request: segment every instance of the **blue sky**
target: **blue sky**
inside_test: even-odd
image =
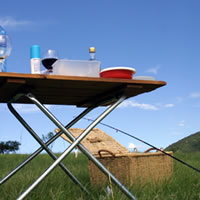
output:
[[[200,72],[200,28],[199,24],[200,14],[200,2],[196,0],[139,0],[127,0],[123,1],[117,0],[83,0],[64,0],[56,1],[38,0],[30,2],[23,0],[16,1],[8,0],[3,2],[3,8],[0,14],[0,24],[6,29],[12,40],[13,49],[10,56],[7,60],[7,72],[30,73],[30,46],[34,44],[40,45],[42,53],[48,49],[57,49],[60,58],[84,60],[89,58],[88,50],[89,46],[96,46],[96,58],[101,61],[101,69],[113,66],[128,66],[136,69],[136,76],[152,76],[157,80],[167,81],[167,85],[150,93],[143,94],[127,100],[107,117],[102,121],[134,135],[158,147],[165,147],[176,141],[200,130],[199,116],[200,102],[199,76]],[[0,132],[0,141],[17,140],[22,143],[19,153],[30,153],[39,146],[8,110],[6,104],[0,104],[0,119],[1,123]],[[16,105],[17,109],[39,135],[46,134],[50,131],[54,131],[55,126],[50,122],[33,106]],[[47,105],[53,114],[65,125],[84,109],[71,106],[61,106]],[[129,142],[134,143],[141,152],[148,148],[142,144],[128,137],[102,126],[97,126],[115,138],[122,144],[127,147]],[[54,144],[54,150],[58,152],[63,151],[67,146],[65,142],[60,139]],[[104,108],[99,108],[86,117],[94,119]],[[74,127],[85,128],[89,124],[86,120],[82,120]]]

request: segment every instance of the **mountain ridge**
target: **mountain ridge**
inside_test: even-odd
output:
[[[197,132],[186,137],[170,145],[166,148],[164,149],[167,151],[180,152],[187,153],[196,152],[200,152],[200,131]]]

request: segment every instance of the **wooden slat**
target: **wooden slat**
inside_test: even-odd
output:
[[[26,83],[25,79],[20,79],[8,78],[7,81],[7,83],[22,84],[25,84]]]

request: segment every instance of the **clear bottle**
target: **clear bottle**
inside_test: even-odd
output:
[[[96,48],[94,47],[89,47],[89,51],[90,57],[89,61],[88,66],[91,67],[91,70],[89,70],[93,72],[91,76],[92,77],[100,77],[101,66],[101,62],[97,60],[96,59]]]
[[[95,53],[96,55],[96,51],[95,47],[90,47],[89,49],[90,59],[89,60],[91,61],[96,60]]]

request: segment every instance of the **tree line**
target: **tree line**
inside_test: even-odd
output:
[[[4,141],[0,142],[0,154],[11,153],[11,152],[16,153],[17,150],[19,150],[19,146],[22,144],[17,141],[10,141],[2,142]]]
[[[1,141],[0,144],[0,154],[16,153],[17,150],[19,150],[19,145],[20,147],[21,143],[17,141],[7,141],[5,142]],[[44,135],[43,133],[42,138],[42,139],[44,143],[46,142],[54,135],[53,132],[49,132],[48,134]],[[49,144],[49,148],[52,149],[53,145],[52,143],[50,146]]]

